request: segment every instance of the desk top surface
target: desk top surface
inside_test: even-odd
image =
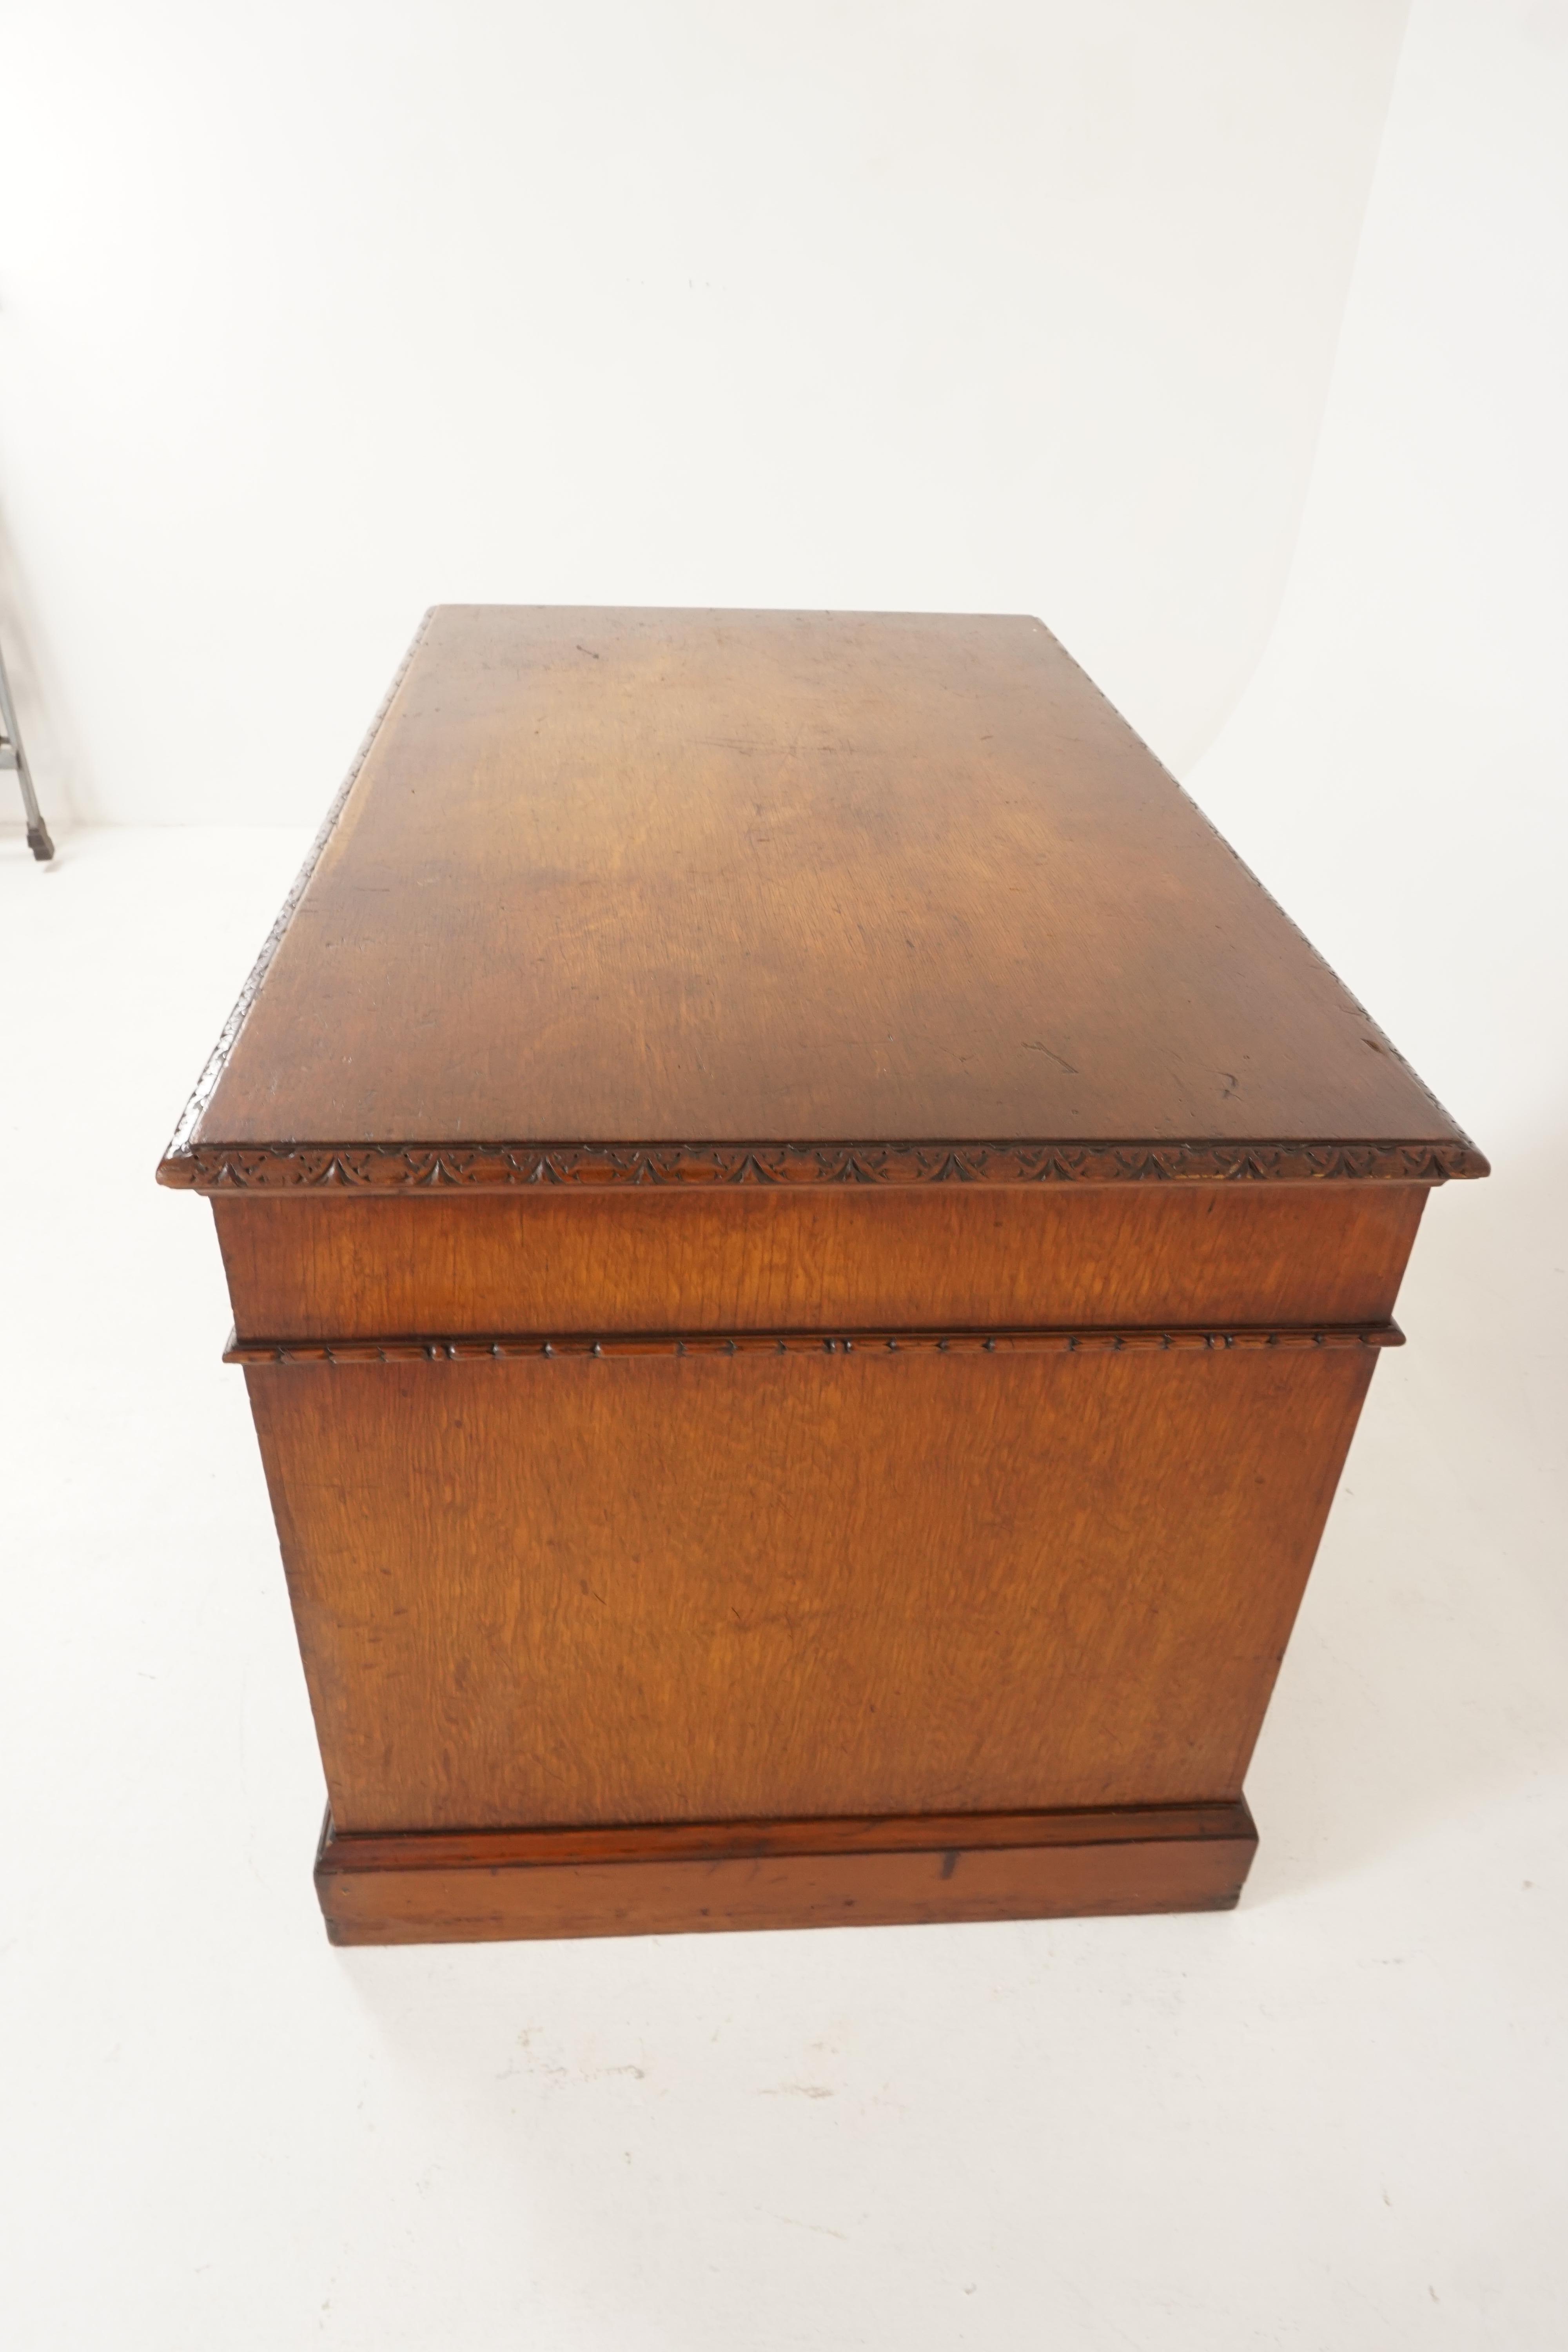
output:
[[[428,618],[159,1172],[214,1191],[246,1185],[791,1179],[850,1181],[1168,1175],[1467,1175],[1486,1165],[1299,932],[1037,620],[996,617],[449,606]]]

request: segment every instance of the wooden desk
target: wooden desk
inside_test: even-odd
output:
[[[577,1934],[1215,1906],[1235,1902],[1256,1842],[1241,1784],[1306,1578],[1429,1189],[1487,1164],[1215,834],[1037,621],[1001,618],[441,607],[429,615],[158,1172],[212,1197],[331,1797],[317,1878],[331,1933],[343,1942]]]

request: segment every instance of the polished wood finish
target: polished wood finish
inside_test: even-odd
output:
[[[342,1944],[467,1940],[1012,1919],[1234,1907],[1256,1848],[1257,1834],[1244,1801],[1199,1806],[1094,1810],[1052,1813],[650,1826],[634,1830],[342,1836],[328,1817],[317,1859],[316,1885],[332,1942]]]
[[[1195,1801],[1237,1797],[1376,1353],[1373,1349],[1200,1349],[1126,1352],[872,1350],[252,1366],[246,1370],[300,1633],[334,1821],[343,1832],[981,1811]]]
[[[1041,1916],[1233,1903],[1255,1843],[1241,1782],[1430,1190],[1486,1162],[1038,623],[1011,619],[442,609],[428,618],[159,1168],[161,1181],[210,1192],[323,1757],[331,1812],[317,1877],[331,1935],[344,1942]]]
[[[1417,1144],[1426,1154],[1392,1162],[1397,1174],[1481,1173],[1485,1164],[1348,993],[1048,633],[1031,618],[442,607],[430,615],[247,1009],[168,1160],[170,1180],[241,1185],[276,1181],[398,1181],[353,1149],[455,1146],[445,1181],[475,1181],[463,1145],[740,1146],[740,1161],[692,1160],[689,1173],[745,1173],[748,1147],[937,1144],[1029,1140],[1070,1145]],[[480,1181],[510,1181],[494,1154],[479,1159]],[[320,1169],[289,1151],[327,1145]]]
[[[1335,1184],[876,1188],[616,1191],[586,1197],[555,1190],[458,1199],[445,1195],[226,1197],[213,1202],[239,1336],[333,1339],[404,1333],[839,1328],[918,1325],[1373,1322],[1389,1316],[1427,1192],[1415,1185]]]

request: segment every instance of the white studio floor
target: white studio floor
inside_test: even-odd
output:
[[[1412,1344],[1384,1359],[1248,1787],[1264,1843],[1234,1916],[337,1953],[325,1943],[309,1878],[323,1791],[241,1379],[219,1364],[227,1306],[205,1207],[153,1187],[153,1163],[305,845],[297,831],[119,830],[69,835],[47,874],[0,834],[4,1151],[4,2055],[1,2326],[14,2352],[274,2352],[317,2342],[363,2352],[774,2352],[774,2347],[1191,2352],[1561,2346],[1568,1903],[1561,1329],[1564,1247],[1527,1164],[1435,1197],[1399,1312]]]

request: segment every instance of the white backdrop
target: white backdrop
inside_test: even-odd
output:
[[[1568,0],[1416,0],[1384,142],[1289,587],[1266,656],[1223,736],[1184,779],[1212,816],[1507,1173],[1568,1146]]]
[[[315,823],[425,604],[444,599],[1033,610],[1054,626],[1167,760],[1183,764],[1214,734],[1265,642],[1289,555],[1404,18],[1404,0],[279,0],[263,11],[196,0],[57,0],[6,10],[0,298],[0,608],[44,797],[56,819]]]

